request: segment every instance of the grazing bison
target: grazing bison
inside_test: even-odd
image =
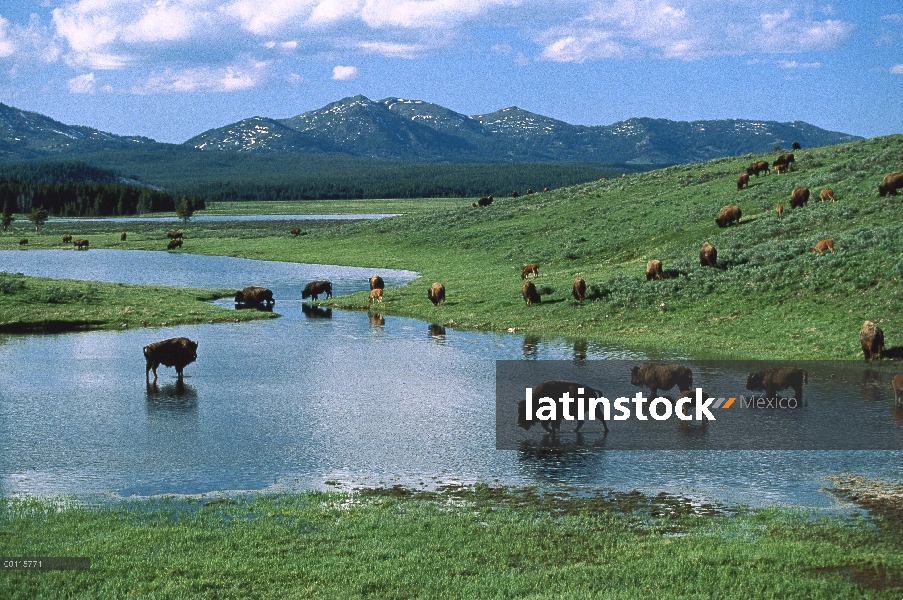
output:
[[[170,367],[175,367],[179,382],[183,379],[183,368],[196,360],[198,343],[183,337],[178,337],[148,344],[144,346],[143,351],[146,361],[146,381],[149,381],[149,372],[153,370],[155,383],[157,379],[157,366],[162,365]]]
[[[19,245],[27,245],[29,242],[30,241],[26,238],[21,238],[19,241]]]
[[[896,374],[892,380],[892,386],[894,393],[895,407],[903,403],[903,395],[901,395],[901,391],[903,391],[903,374]]]
[[[513,198],[517,198],[519,197],[519,193],[516,191],[512,191],[511,196]]]
[[[792,209],[805,205],[809,201],[810,192],[807,187],[797,187],[792,190],[791,197],[791,201],[790,205]]]
[[[170,231],[167,235],[169,239],[182,239],[183,237],[183,233],[179,231]]]
[[[681,365],[656,362],[647,362],[640,366],[634,366],[631,370],[631,381],[633,385],[643,387],[647,385],[650,389],[650,399],[657,397],[659,390],[669,390],[676,385],[679,391],[692,389],[692,372],[688,367]]]
[[[532,189],[530,188],[529,187],[526,191],[527,196],[528,195],[532,195],[534,193]]]
[[[69,234],[67,233],[62,236],[62,241],[65,243],[71,243],[72,241],[72,236]]]
[[[522,267],[522,280],[526,278],[529,273],[532,273],[534,276],[534,280],[538,275],[538,263],[532,263],[526,265]]]
[[[493,201],[493,197],[494,196],[490,195],[488,197],[480,198],[478,201],[478,206],[483,207],[489,206]]]
[[[765,390],[765,398],[775,398],[778,391],[793,388],[796,400],[802,404],[802,384],[808,382],[807,372],[797,367],[781,367],[779,368],[768,368],[754,374],[748,374],[746,389],[752,391]]]
[[[782,163],[774,162],[773,167],[778,175],[788,171],[789,165],[786,163]]]
[[[775,161],[778,162],[788,164],[795,162],[795,156],[791,153],[784,153],[779,156]]]
[[[385,285],[384,281],[378,274],[374,274],[369,280],[369,286],[371,290],[376,289],[384,289]]]
[[[791,148],[794,150],[801,150],[801,147],[799,143],[795,141],[793,142],[792,143]]]
[[[120,238],[124,243],[127,239],[127,233],[125,232],[121,232]]]
[[[235,293],[235,304],[252,305],[270,307],[274,304],[274,300],[272,291],[266,288],[257,286],[249,286]]]
[[[531,306],[533,302],[538,303],[541,303],[541,298],[535,286],[532,282],[527,281],[522,288],[522,294],[527,306]]]
[[[183,244],[183,243],[182,239],[173,239],[169,241],[167,246],[167,250],[173,250],[177,248],[181,248]]]
[[[368,299],[368,303],[372,303],[375,300],[382,304],[383,288],[375,288],[370,291]]]
[[[646,269],[646,277],[647,281],[654,279],[662,280],[663,278],[662,264],[660,260],[654,259],[647,262]]]
[[[445,289],[443,285],[438,282],[434,282],[428,290],[428,299],[436,306],[444,302],[445,298]]]
[[[776,207],[776,212],[779,217],[783,217],[784,211],[783,213],[783,208],[781,204],[778,204]]]
[[[295,227],[290,230],[291,235],[296,236],[296,237],[300,235],[300,228],[296,227]]]
[[[716,267],[717,259],[717,251],[709,242],[705,242],[701,247],[699,253],[701,266],[705,266]]]
[[[745,173],[738,175],[737,180],[737,186],[738,190],[742,190],[744,186],[748,187],[749,183],[749,175]]]
[[[566,392],[572,400],[580,397],[587,398],[599,398],[604,396],[602,392],[580,383],[556,380],[549,380],[541,383],[532,389],[533,407],[534,415],[527,415],[526,399],[517,402],[518,410],[518,426],[527,431],[537,422],[548,432],[554,435],[559,431],[563,417],[563,410],[559,401]],[[559,405],[555,411],[555,419],[545,420],[536,419],[535,414],[541,398],[550,398]],[[575,407],[570,412],[577,420],[573,432],[577,433],[586,421],[579,419],[583,414],[578,415]],[[597,406],[597,412],[595,416],[601,421],[605,432],[609,432],[601,407]]]
[[[834,251],[834,241],[834,238],[825,239],[818,242],[817,243],[811,253],[817,253],[821,254],[825,249],[829,250],[832,254]]]
[[[828,199],[833,202],[835,201],[833,190],[829,189],[824,189],[820,191],[820,198],[822,202]]]
[[[737,206],[733,205],[723,206],[720,211],[718,217],[715,218],[716,224],[721,228],[731,225],[734,221],[738,224],[742,215],[741,209]]]
[[[578,301],[582,302],[584,300],[587,288],[585,280],[579,277],[574,279],[572,290],[573,297]]]
[[[897,195],[897,190],[903,187],[903,172],[892,172],[884,176],[882,183],[878,187],[879,194],[882,198],[887,194],[895,196]]]
[[[306,299],[310,296],[313,300],[317,300],[320,294],[325,293],[327,298],[332,297],[332,286],[331,282],[324,280],[318,280],[316,281],[308,282],[302,292],[302,299]]]
[[[87,250],[89,247],[89,241],[86,239],[78,239],[74,241],[74,247],[79,250]]]
[[[751,163],[750,167],[746,169],[747,175],[754,175],[758,177],[760,172],[764,172],[764,174],[769,174],[769,166],[767,161],[756,161]]]
[[[870,362],[873,358],[877,358],[880,362],[884,343],[884,338],[883,331],[872,322],[866,319],[860,331],[860,341],[865,359]]]

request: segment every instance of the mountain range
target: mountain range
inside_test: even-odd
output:
[[[696,162],[720,157],[771,151],[776,145],[787,149],[795,140],[805,148],[859,140],[857,136],[825,130],[801,121],[786,123],[752,120],[713,120],[686,122],[636,117],[606,126],[574,125],[515,107],[479,115],[465,115],[426,101],[391,98],[374,101],[359,94],[286,119],[253,117],[201,133],[179,145],[165,144],[141,136],[121,136],[82,126],[67,125],[39,113],[25,111],[0,103],[0,163],[39,158],[68,157],[104,151],[153,150],[324,155],[335,154],[358,157],[437,163],[573,162],[646,166]]]

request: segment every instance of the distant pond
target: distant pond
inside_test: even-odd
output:
[[[337,295],[366,289],[374,269],[259,261],[223,257],[141,251],[0,250],[0,271],[101,281],[238,288],[253,284],[273,288],[281,318],[254,322],[50,335],[0,336],[0,494],[129,496],[226,490],[307,489],[333,480],[348,485],[433,485],[455,481],[675,492],[702,498],[760,505],[778,502],[833,507],[835,500],[820,490],[825,475],[852,472],[869,476],[900,478],[902,452],[814,452],[590,451],[577,448],[563,453],[495,449],[495,360],[644,358],[638,353],[582,341],[546,340],[518,335],[461,331],[411,319],[318,308],[302,304],[299,294],[306,280],[331,279]],[[143,345],[177,335],[199,341],[198,362],[187,366],[184,388],[177,387],[174,370],[161,367],[158,388],[145,387]],[[412,281],[417,273],[379,269],[389,288]],[[586,439],[601,435],[588,426]]]

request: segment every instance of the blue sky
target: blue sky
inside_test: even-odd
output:
[[[806,121],[821,127],[868,137],[903,132],[903,1],[769,2],[715,0],[0,0],[0,102],[45,114],[69,124],[86,125],[119,134],[144,135],[165,142],[181,142],[205,130],[252,116],[290,117],[350,95],[363,94],[375,100],[390,97],[426,100],[466,114],[481,114],[513,105],[575,124],[604,125],[636,116],[685,120],[732,118]]]

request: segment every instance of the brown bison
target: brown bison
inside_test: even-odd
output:
[[[534,193],[532,189],[530,188],[529,187],[526,191],[527,196],[528,195],[532,195]]]
[[[679,391],[692,389],[692,372],[688,367],[681,365],[656,362],[647,362],[640,366],[634,366],[631,370],[631,384],[642,387],[646,386],[650,387],[650,399],[657,397],[659,390],[669,390],[676,385]]]
[[[817,243],[811,253],[817,253],[821,254],[824,251],[829,249],[832,254],[834,251],[834,241],[834,238],[825,239],[818,242]]]
[[[494,196],[490,195],[488,197],[480,198],[478,201],[478,206],[483,207],[489,206],[493,201],[493,197]]]
[[[170,231],[167,235],[169,239],[182,239],[183,237],[183,233],[179,231]]]
[[[574,279],[572,290],[573,297],[578,301],[582,302],[585,298],[587,286],[585,280],[579,277]]]
[[[157,367],[161,364],[168,367],[175,367],[177,374],[178,380],[182,381],[184,367],[196,360],[198,343],[183,337],[178,337],[148,344],[144,346],[143,351],[146,361],[146,381],[149,381],[149,372],[153,370],[155,383],[157,379]]]
[[[522,288],[522,294],[527,306],[531,306],[533,302],[538,303],[541,303],[541,298],[533,282],[526,281]]]
[[[882,183],[878,187],[879,194],[882,198],[887,194],[895,196],[897,195],[897,190],[903,187],[903,172],[892,172],[884,176]]]
[[[662,264],[660,260],[654,259],[647,262],[646,269],[646,277],[647,281],[654,279],[662,280],[663,278]]]
[[[369,287],[371,290],[376,289],[384,289],[385,285],[384,281],[378,274],[374,274],[369,280]]]
[[[795,162],[795,156],[791,153],[784,153],[779,156],[775,161],[778,162],[788,164]]]
[[[296,236],[296,237],[300,235],[300,228],[296,227],[295,227],[290,230],[291,235]]]
[[[833,190],[829,189],[824,189],[820,191],[820,197],[821,201],[829,200],[833,202],[835,201],[834,194]]]
[[[769,166],[767,161],[754,161],[746,171],[747,175],[754,175],[758,177],[760,172],[764,172],[764,174],[769,174]]]
[[[86,239],[78,239],[74,241],[74,247],[79,250],[87,250],[89,247],[89,241]]]
[[[375,301],[382,303],[383,288],[375,288],[370,291],[368,299],[368,303],[371,303]]]
[[[896,374],[892,380],[892,386],[894,393],[895,407],[903,403],[903,395],[901,395],[901,391],[903,391],[903,374]]]
[[[781,204],[778,204],[776,207],[776,212],[779,217],[783,217],[784,212]]]
[[[519,193],[516,191],[512,191],[511,196],[513,198],[517,198],[519,197]]]
[[[308,282],[302,292],[302,299],[306,299],[310,296],[313,300],[317,300],[319,295],[325,293],[327,298],[332,297],[332,286],[331,282],[324,280],[318,280],[316,281]]]
[[[434,282],[428,290],[428,299],[436,306],[445,301],[445,289],[443,285],[438,282]]]
[[[569,381],[552,380],[541,383],[532,389],[533,407],[534,412],[539,406],[539,400],[543,398],[551,398],[558,406],[555,410],[554,419],[545,420],[537,419],[535,414],[527,415],[526,399],[517,402],[518,410],[518,426],[527,431],[537,422],[548,432],[554,435],[559,431],[563,417],[563,410],[559,402],[566,392],[572,400],[580,397],[587,398],[598,398],[603,397],[603,393],[586,385]],[[575,407],[570,412],[578,420],[573,432],[577,433],[585,422]],[[605,432],[609,432],[601,409],[598,405],[596,416],[601,421]]]
[[[874,358],[881,360],[881,355],[884,344],[884,338],[883,331],[872,322],[866,319],[860,331],[860,342],[864,354],[865,360],[870,361]]]
[[[778,391],[793,388],[797,402],[802,402],[802,383],[808,383],[808,372],[796,367],[781,367],[779,368],[768,368],[754,374],[748,374],[746,389],[752,391],[765,390],[765,398],[775,398]]]
[[[794,150],[801,150],[801,147],[799,143],[795,141],[793,143],[792,141],[791,149]]]
[[[69,234],[67,233],[62,236],[62,241],[65,243],[71,243],[72,241],[72,236]]]
[[[700,262],[700,266],[705,266],[716,267],[717,259],[717,251],[709,242],[705,242],[701,247],[699,252]]]
[[[797,187],[792,190],[790,207],[793,209],[806,205],[809,199],[810,193],[808,187]]]
[[[780,163],[774,162],[773,167],[778,175],[787,172],[789,167],[790,166],[786,163]]]
[[[251,305],[270,307],[274,304],[274,300],[272,291],[266,288],[257,286],[250,286],[236,292],[234,300],[236,304]]]
[[[728,226],[735,222],[738,224],[742,215],[741,209],[737,206],[733,205],[723,206],[720,211],[718,217],[715,218],[716,224],[721,228]]]
[[[173,250],[177,248],[181,248],[183,244],[183,243],[182,239],[173,239],[169,241],[167,246],[167,250]]]
[[[532,273],[534,276],[534,280],[538,275],[538,263],[532,263],[526,265],[522,267],[522,280],[526,278],[528,274]]]
[[[125,232],[121,232],[120,238],[122,242],[125,242],[127,239],[127,233]]]
[[[550,188],[544,187],[542,191],[544,192],[548,192]]]
[[[20,246],[25,245],[27,245],[29,242],[30,241],[26,238],[21,238],[18,243],[19,243]]]
[[[737,176],[737,189],[742,190],[744,186],[748,187],[749,183],[749,175],[745,173]]]

